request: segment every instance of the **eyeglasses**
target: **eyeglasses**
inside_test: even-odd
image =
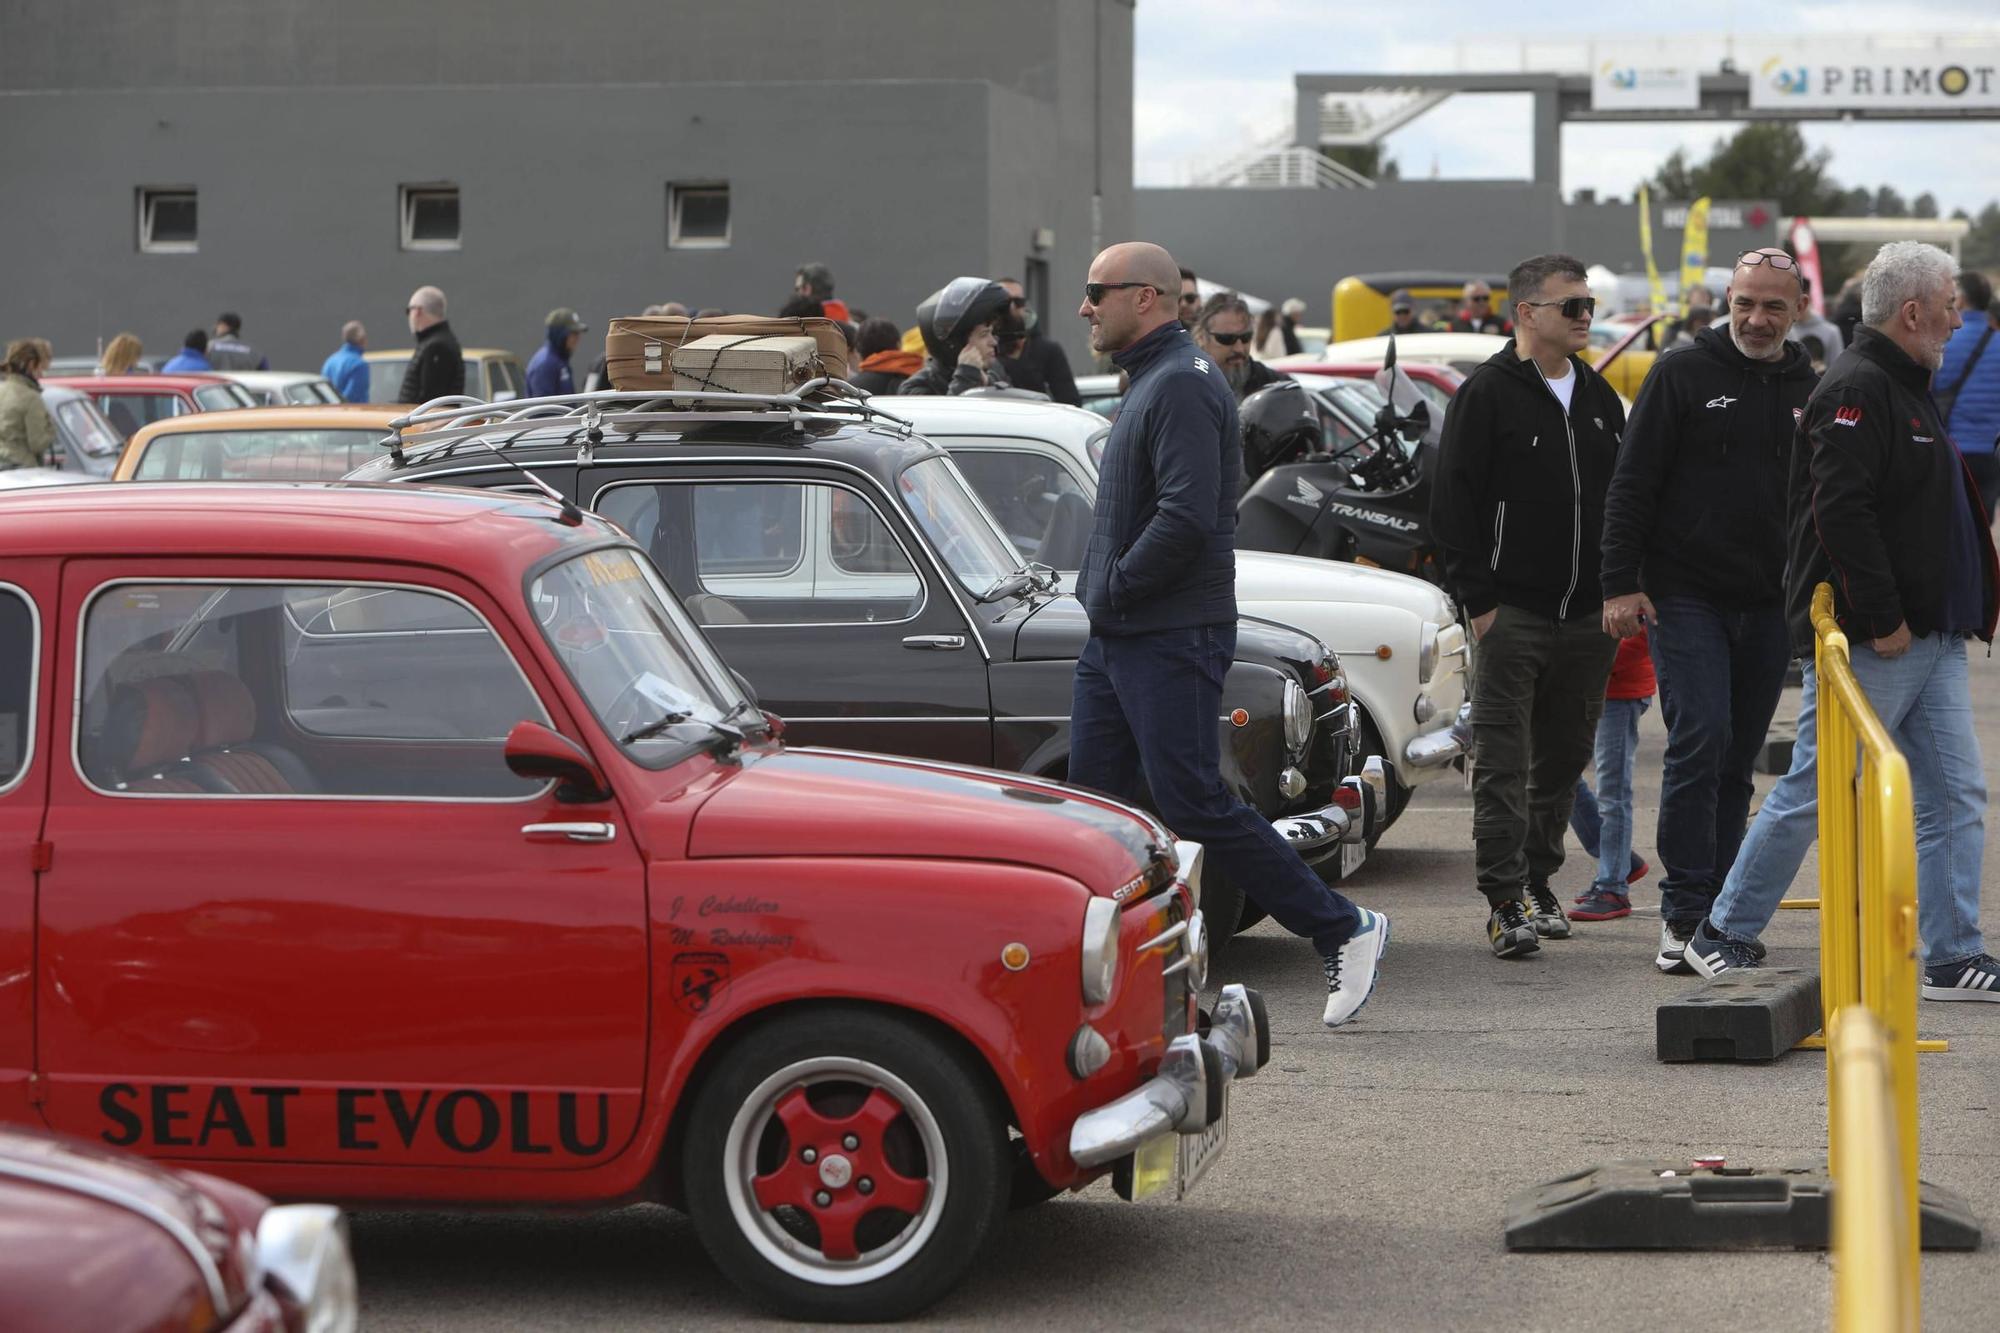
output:
[[[1798,266],[1796,260],[1788,254],[1781,253],[1773,254],[1754,250],[1741,254],[1736,261],[1740,266],[1754,266],[1760,264],[1767,264],[1774,269],[1785,270],[1796,270]]]
[[[1490,294],[1482,294],[1469,295],[1466,299],[1469,304],[1482,303],[1487,303],[1491,299]]]
[[[1560,301],[1526,302],[1519,303],[1532,308],[1557,307],[1562,318],[1569,320],[1575,320],[1593,314],[1596,302],[1594,297],[1588,296],[1566,298]]]
[[[1084,290],[1087,303],[1094,306],[1102,304],[1106,293],[1113,290],[1133,288],[1149,288],[1159,290],[1154,284],[1142,282],[1124,282],[1108,283],[1086,282]]]
[[[1227,347],[1250,342],[1254,334],[1249,330],[1232,333],[1222,333],[1209,330],[1204,335],[1219,345]]]
[[[1009,305],[1018,308],[1025,308],[1028,303],[1026,296],[1017,296],[1009,298]]]

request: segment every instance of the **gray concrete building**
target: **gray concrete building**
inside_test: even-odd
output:
[[[373,348],[408,345],[404,301],[420,283],[443,287],[461,341],[532,353],[550,307],[575,306],[596,330],[578,354],[580,375],[606,319],[664,300],[771,314],[787,299],[799,263],[829,263],[844,301],[907,324],[919,299],[959,273],[1020,276],[1079,366],[1087,344],[1071,300],[1096,245],[1132,235],[1132,0],[1017,0],[990,6],[875,0],[808,5],[785,0],[571,0],[560,7],[488,0],[105,0],[84,9],[63,0],[10,0],[0,47],[0,134],[8,144],[0,200],[0,253],[8,254],[0,334],[50,336],[59,355],[82,354],[127,328],[163,359],[188,331],[231,309],[275,366],[317,368],[348,318],[366,322]]]

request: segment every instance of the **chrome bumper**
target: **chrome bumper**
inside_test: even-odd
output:
[[[1140,1087],[1109,1104],[1078,1117],[1071,1130],[1069,1154],[1081,1168],[1098,1168],[1129,1155],[1148,1141],[1168,1133],[1199,1134],[1219,1114],[1223,1099],[1222,1083],[1251,1076],[1269,1060],[1269,1027],[1260,996],[1239,983],[1223,987],[1206,1036],[1184,1035],[1172,1040],[1155,1075]]]
[[[1411,766],[1421,769],[1441,767],[1471,754],[1473,736],[1470,719],[1471,705],[1468,701],[1461,706],[1450,727],[1424,733],[1412,739],[1406,747],[1404,757]]]
[[[1340,843],[1354,840],[1361,835],[1355,831],[1360,824],[1340,805],[1329,805],[1317,811],[1274,819],[1272,825],[1285,839],[1294,852],[1310,862],[1316,855],[1333,851]]]

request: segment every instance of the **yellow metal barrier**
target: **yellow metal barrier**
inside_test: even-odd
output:
[[[1920,1245],[1916,1036],[1917,1001],[1916,858],[1912,791],[1907,763],[1870,705],[1852,672],[1847,639],[1833,618],[1831,587],[1821,583],[1813,598],[1818,726],[1818,769],[1822,1003],[1827,1032],[1830,1159],[1837,1209],[1847,1194],[1846,1169],[1869,1173],[1885,1170],[1896,1191],[1895,1275],[1907,1301],[1912,1323],[1855,1327],[1916,1327]],[[1881,1064],[1888,1074],[1889,1128],[1897,1145],[1892,1162],[1855,1166],[1863,1158],[1880,1158],[1881,1143],[1866,1134],[1851,1142],[1865,1110],[1848,1105],[1867,1081],[1863,1073],[1843,1068],[1843,1050],[1832,1022],[1836,1013],[1862,1005],[1881,1028]]]
[[[1900,1258],[1909,1248],[1904,1214],[1898,1206],[1903,1185],[1898,1172],[1896,1118],[1892,1096],[1888,1042],[1881,1025],[1864,1005],[1844,1008],[1833,1017],[1829,1050],[1830,1067],[1836,1071],[1839,1094],[1830,1118],[1830,1169],[1838,1182],[1833,1199],[1832,1256],[1834,1283],[1834,1327],[1837,1333],[1913,1333],[1919,1326],[1914,1279],[1904,1273]]]

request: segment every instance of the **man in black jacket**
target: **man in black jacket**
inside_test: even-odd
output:
[[[1471,621],[1479,662],[1472,717],[1475,741],[1474,830],[1478,887],[1489,903],[1489,946],[1502,959],[1535,953],[1541,938],[1567,938],[1571,925],[1549,882],[1563,862],[1563,839],[1579,776],[1590,755],[1616,645],[1600,625],[1599,548],[1603,504],[1625,420],[1618,395],[1575,354],[1586,347],[1594,305],[1580,260],[1558,253],[1525,260],[1508,276],[1517,336],[1463,382],[1445,419],[1430,515],[1451,587]]]
[[[1321,955],[1328,991],[1322,1022],[1333,1028],[1351,1019],[1370,995],[1390,927],[1386,917],[1356,906],[1324,884],[1271,825],[1232,794],[1220,778],[1216,718],[1235,643],[1234,546],[1236,488],[1241,466],[1236,402],[1221,374],[1194,346],[1169,301],[1178,288],[1179,269],[1164,248],[1130,242],[1104,250],[1092,264],[1079,314],[1091,324],[1091,343],[1130,376],[1130,385],[1103,452],[1093,527],[1076,586],[1092,632],[1076,668],[1068,780],[1130,801],[1145,784],[1163,820],[1177,835],[1201,842],[1215,865],[1286,929],[1311,939]]]
[[[426,285],[412,293],[407,307],[408,325],[417,342],[400,388],[399,402],[421,404],[441,396],[464,394],[465,374],[462,350],[446,319],[446,298],[440,288]]]
[[[1667,972],[1685,971],[1684,945],[1719,893],[1743,836],[1753,792],[1752,771],[1779,697],[1792,651],[1784,619],[1785,472],[1794,426],[1817,380],[1805,349],[1786,339],[1805,298],[1796,265],[1782,249],[1768,247],[1741,255],[1724,296],[1729,324],[1702,329],[1687,348],[1664,355],[1644,382],[1628,425],[1606,505],[1602,577],[1604,630],[1621,638],[1647,632],[1668,734],[1656,844],[1664,872],[1657,966]]]
[[[1252,355],[1253,319],[1248,305],[1236,292],[1217,292],[1199,309],[1192,328],[1198,348],[1220,371],[1239,402],[1253,392],[1290,378]]]
[[[1021,330],[1000,340],[1000,362],[1010,387],[1044,393],[1053,401],[1081,407],[1081,397],[1065,353],[1054,341],[1042,333],[1038,325],[1038,313],[1030,307],[1022,283],[1015,278],[1002,278],[997,281],[1009,294],[1013,321]]]
[[[1765,799],[1715,903],[1686,946],[1686,961],[1701,975],[1759,965],[1756,943],[1816,835],[1816,679],[1810,606],[1817,585],[1831,584],[1836,619],[1849,642],[1852,672],[1908,763],[1915,809],[1919,922],[1926,1000],[2000,1001],[2000,964],[1985,950],[1979,922],[1986,782],[1972,719],[1965,640],[1975,635],[1990,644],[2000,615],[2000,567],[1975,487],[1945,432],[1928,387],[1958,317],[1952,306],[1954,262],[1942,250],[1917,242],[1895,242],[1880,249],[1862,278],[1862,322],[1805,407],[1789,459],[1787,610],[1792,644],[1805,658],[1804,691],[1791,769]]]

